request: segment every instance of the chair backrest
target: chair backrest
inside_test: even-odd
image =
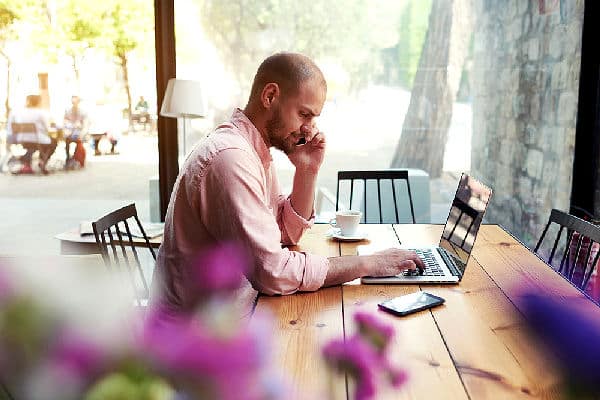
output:
[[[536,245],[534,251],[548,262],[551,266],[556,253],[561,254],[560,259],[560,263],[556,268],[559,272],[580,289],[585,291],[596,268],[600,254],[598,248],[600,241],[600,227],[579,218],[556,209],[552,209],[548,222],[543,231],[541,236]],[[542,244],[548,231],[552,224],[558,225],[558,231],[548,258],[543,257],[540,250]],[[565,242],[560,241],[563,231],[566,227],[567,233]]]
[[[389,169],[385,170],[353,171],[338,171],[338,175],[336,195],[336,211],[340,209],[341,204],[345,204],[350,209],[360,209],[363,213],[362,223],[400,223],[400,210],[407,208],[401,206],[399,189],[406,188],[412,223],[416,223],[415,215],[408,171],[403,169]],[[382,208],[382,202],[391,197],[393,206]],[[368,217],[373,211],[380,217],[374,220]],[[346,181],[349,181],[349,190],[342,193],[342,186],[347,186]],[[345,193],[349,196],[348,202],[345,203],[342,197],[346,198]],[[387,194],[387,198],[382,196],[382,187]],[[387,208],[393,208],[393,215]],[[376,198],[376,203],[373,199],[374,194]]]
[[[149,288],[133,238],[132,232],[128,220],[133,223],[136,223],[141,235],[154,260],[156,260],[156,255],[154,250],[151,246],[148,238],[138,217],[135,204],[130,204],[106,215],[92,223],[93,232],[101,254],[105,264],[109,270],[114,268],[120,272],[125,272],[130,282],[137,303],[141,306],[144,301],[148,299],[149,295]],[[140,288],[137,282],[139,280],[144,288]]]

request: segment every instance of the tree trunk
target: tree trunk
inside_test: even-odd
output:
[[[126,92],[128,105],[129,125],[131,129],[132,126],[132,112],[133,112],[131,95],[130,86],[128,75],[128,60],[126,54],[122,54],[118,56],[123,75],[124,84]]]
[[[429,173],[432,178],[440,177],[443,166],[444,154],[453,107],[460,81],[463,65],[468,53],[468,47],[473,29],[472,0],[433,0],[427,33],[413,85],[410,103],[405,118],[401,135],[391,165],[393,167],[407,167],[423,169]]]
[[[8,121],[8,117],[10,113],[10,97],[11,75],[11,63],[10,59],[7,54],[0,50],[0,55],[5,58],[7,67],[6,74],[6,81],[7,83],[6,88],[5,111],[5,120]]]
[[[80,77],[79,65],[77,60],[77,56],[76,55],[72,55],[72,63],[73,69],[75,76],[76,86],[77,90],[77,94],[78,96],[82,96],[81,92]]]

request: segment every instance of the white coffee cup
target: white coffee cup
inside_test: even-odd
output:
[[[362,211],[350,210],[336,211],[336,217],[329,223],[334,227],[339,228],[341,235],[346,236],[351,236],[355,235],[359,226],[362,215]]]

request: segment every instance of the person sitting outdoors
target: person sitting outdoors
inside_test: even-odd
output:
[[[149,109],[148,103],[147,102],[144,98],[143,96],[140,96],[138,101],[135,107],[135,112],[141,114],[147,114]]]
[[[408,269],[424,268],[423,263],[414,252],[400,249],[388,249],[372,255],[331,257],[290,250],[281,246],[297,244],[304,231],[314,223],[314,200],[317,176],[325,155],[326,135],[315,126],[315,118],[320,115],[326,96],[326,82],[321,71],[312,60],[300,54],[278,53],[264,60],[256,73],[247,105],[244,109],[236,109],[229,121],[217,127],[215,131],[197,145],[185,161],[176,180],[167,210],[163,239],[158,254],[150,302],[168,315],[188,314],[192,312],[202,295],[195,288],[193,268],[202,268],[194,262],[199,252],[225,242],[235,241],[250,255],[250,268],[245,277],[255,290],[268,295],[285,295],[301,291],[311,291],[353,280],[363,276],[392,276]],[[270,151],[272,147],[285,153],[295,168],[291,195],[281,194]]]
[[[48,135],[48,115],[41,107],[42,100],[40,95],[27,95],[25,108],[12,111],[9,116],[7,122],[7,144],[20,144],[26,149],[26,153],[21,157],[22,166],[18,173],[23,174],[30,174],[34,172],[31,164],[33,155],[37,151],[39,151],[39,168],[42,173],[47,174],[48,171],[46,167],[49,159],[55,151],[57,144],[56,140],[52,138]]]
[[[65,164],[65,168],[69,168],[71,156],[70,149],[70,144],[80,142],[87,131],[88,119],[87,114],[81,109],[79,96],[74,95],[71,99],[71,106],[65,111],[64,118],[64,132],[66,157]]]

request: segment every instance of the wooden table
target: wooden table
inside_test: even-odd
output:
[[[523,290],[561,298],[572,298],[591,315],[600,318],[600,309],[567,281],[551,269],[498,225],[483,225],[462,282],[456,285],[362,285],[357,281],[315,292],[276,297],[259,296],[254,313],[269,311],[274,316],[276,325],[274,335],[275,369],[294,384],[288,399],[331,398],[329,386],[333,387],[333,398],[346,399],[346,385],[343,377],[331,378],[320,356],[320,350],[326,341],[353,333],[353,312],[360,310],[375,314],[395,328],[396,335],[391,348],[391,357],[395,364],[409,371],[409,381],[398,390],[389,389],[379,393],[378,399],[459,399],[560,398],[560,379],[541,348],[528,337],[523,316],[516,300]],[[419,225],[364,225],[371,242],[398,245],[397,235],[403,243],[413,245],[437,243],[441,233],[441,225]],[[382,300],[418,291],[425,290],[446,299],[445,305],[404,317],[396,317],[378,310],[376,304]],[[329,225],[316,225],[302,237],[298,249],[328,256],[356,254],[357,243],[339,243],[324,237]]]
[[[75,255],[98,254],[100,253],[98,246],[96,243],[94,235],[80,235],[79,228],[77,227],[57,235],[54,237],[60,241],[60,255]],[[158,248],[162,242],[162,235],[160,236],[149,239],[151,247]],[[146,247],[145,239],[133,236],[134,245],[138,247]]]

